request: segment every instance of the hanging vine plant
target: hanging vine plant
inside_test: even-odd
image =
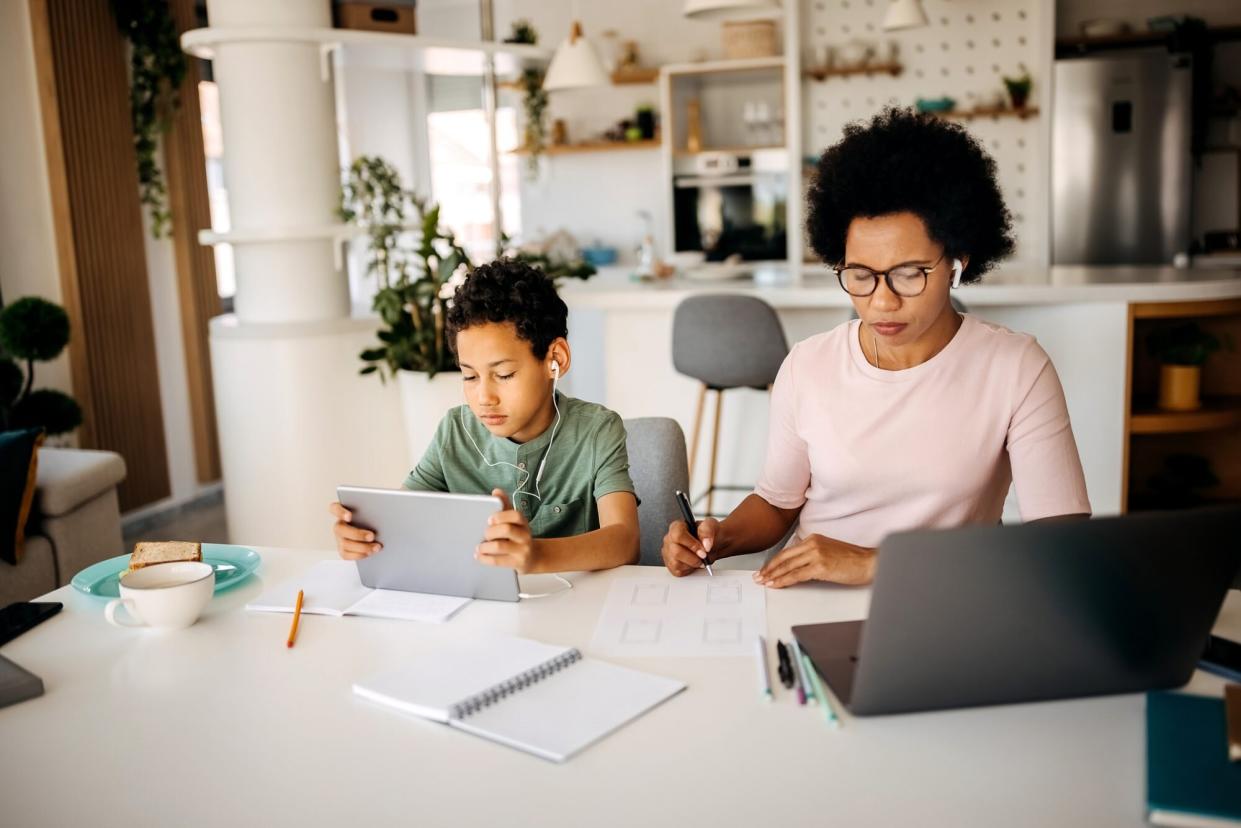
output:
[[[167,0],[110,0],[117,26],[131,44],[130,107],[141,202],[149,210],[154,238],[161,238],[170,233],[172,215],[166,204],[167,193],[157,156],[159,135],[170,128],[172,114],[179,104],[178,91],[186,73],[187,66]]]
[[[520,84],[523,95],[523,107],[525,118],[523,133],[523,147],[528,153],[528,173],[533,176],[538,173],[538,158],[545,150],[547,133],[546,116],[548,97],[543,88],[544,74],[539,69],[527,68],[522,73]],[[528,20],[522,19],[513,22],[510,35],[505,42],[511,43],[535,45],[538,41],[538,34]]]
[[[521,83],[524,92],[523,105],[525,117],[523,144],[528,153],[528,172],[532,175],[537,173],[539,156],[545,151],[547,134],[546,117],[546,110],[548,103],[548,96],[543,87],[543,73],[537,69],[525,69],[522,75]]]

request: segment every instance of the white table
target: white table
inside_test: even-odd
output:
[[[0,824],[7,826],[124,825],[541,825],[819,825],[1140,826],[1144,815],[1144,703],[1142,695],[936,713],[846,720],[843,730],[830,731],[815,707],[800,707],[778,684],[775,703],[759,701],[752,659],[642,659],[632,666],[685,680],[689,689],[561,766],[434,723],[398,715],[353,697],[351,682],[416,655],[435,642],[488,630],[587,648],[610,581],[637,568],[571,576],[572,591],[515,605],[475,601],[444,626],[359,618],[304,617],[296,648],[286,649],[289,615],[246,612],[242,607],[267,584],[295,575],[327,554],[262,548],[260,577],[217,598],[196,626],[171,634],[111,628],[102,618],[102,602],[63,588],[46,597],[66,604],[63,612],[0,650],[44,679],[47,695],[0,711]],[[787,639],[792,624],[861,618],[867,610],[868,591],[820,584],[768,592],[768,635]],[[1241,593],[1232,592],[1216,630],[1241,636]],[[1200,672],[1190,688],[1219,695],[1222,682]]]

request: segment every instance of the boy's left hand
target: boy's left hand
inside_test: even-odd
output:
[[[475,558],[485,565],[510,567],[523,574],[531,571],[536,562],[535,546],[527,520],[522,513],[512,508],[511,503],[506,493],[496,488],[491,494],[501,499],[504,508],[490,517],[485,536],[485,541],[476,548]]]

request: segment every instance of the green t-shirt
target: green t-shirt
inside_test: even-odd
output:
[[[450,410],[441,421],[424,456],[402,484],[405,489],[488,495],[495,487],[506,491],[529,522],[533,536],[545,538],[568,537],[600,528],[597,499],[614,492],[634,492],[628,464],[625,427],[618,414],[602,406],[557,394],[561,420],[524,445],[493,436],[464,404]],[[534,477],[546,453],[546,465],[537,489]],[[553,429],[556,433],[548,452]]]

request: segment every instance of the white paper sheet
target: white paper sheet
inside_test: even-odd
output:
[[[712,577],[702,571],[680,579],[661,571],[650,576],[619,578],[613,582],[595,631],[590,650],[590,654],[623,657],[662,657],[737,656],[753,657],[755,636],[766,633],[765,590],[753,581],[750,572],[723,571]]]
[[[304,591],[303,614],[367,616],[438,623],[446,621],[472,599],[466,598],[389,590],[373,590],[361,584],[354,561],[328,560],[315,565],[302,575],[272,587],[246,606],[250,611],[293,612],[298,591]]]

